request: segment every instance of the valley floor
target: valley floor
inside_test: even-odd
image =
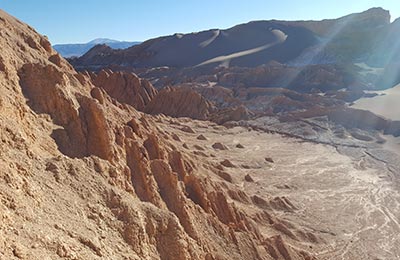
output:
[[[200,133],[206,137],[201,146],[204,150],[200,154],[199,159],[216,163],[226,159],[235,164],[226,171],[232,176],[234,185],[242,187],[248,194],[266,198],[273,196],[286,199],[291,204],[291,208],[276,212],[279,217],[304,228],[311,229],[322,241],[313,245],[298,240],[297,247],[314,251],[318,259],[400,259],[400,188],[397,184],[399,165],[395,165],[399,157],[388,152],[387,155],[380,149],[334,147],[329,145],[311,143],[298,139],[284,137],[278,134],[272,134],[240,127],[228,129],[217,126],[211,129],[199,121],[191,125],[197,134],[185,133],[182,139],[194,153],[198,154],[198,148],[191,148],[200,142],[196,138]],[[228,150],[216,150],[211,147],[217,141],[227,146]],[[164,125],[170,131],[175,131],[174,126]],[[241,144],[245,148],[237,149],[237,144]],[[251,181],[244,180],[250,176]],[[291,236],[289,230],[286,235]]]

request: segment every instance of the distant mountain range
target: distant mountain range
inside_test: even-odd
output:
[[[346,62],[364,62],[370,65],[385,65],[390,59],[400,57],[400,49],[394,49],[400,33],[400,20],[390,23],[390,12],[381,8],[373,8],[361,13],[352,14],[336,19],[328,19],[320,21],[281,21],[277,20],[261,21],[255,21],[238,25],[228,29],[213,29],[205,31],[187,34],[176,34],[157,38],[146,41],[139,45],[121,51],[103,47],[95,48],[75,62],[76,65],[91,66],[101,66],[111,64],[136,67],[157,67],[161,66],[178,67],[187,67],[200,66],[209,64],[214,65],[253,67],[268,63],[272,60],[291,65],[314,64],[326,64]]]
[[[298,71],[296,78],[303,76],[308,66],[330,66],[336,78],[342,78],[344,82],[352,82],[345,85],[359,84],[359,81],[384,88],[391,87],[400,82],[400,19],[391,22],[390,12],[381,8],[373,8],[364,12],[352,14],[336,19],[327,19],[319,21],[281,21],[277,20],[257,21],[237,25],[228,29],[213,29],[205,31],[187,34],[177,34],[151,39],[140,44],[123,50],[115,50],[105,45],[97,45],[80,57],[69,61],[77,70],[97,70],[104,68],[136,69],[141,68],[167,67],[176,69],[191,68],[196,70],[220,67],[228,68],[232,67],[253,68],[275,64],[284,65],[279,70],[285,70],[289,67]],[[321,81],[321,86],[327,83]],[[309,86],[312,82],[306,81]],[[329,78],[325,76],[321,79]]]
[[[104,44],[108,46],[113,49],[125,49],[130,47],[134,45],[140,44],[140,42],[134,42],[120,41],[104,38],[99,38],[91,41],[87,43],[69,44],[57,44],[52,47],[59,52],[62,56],[67,58],[72,57],[79,57],[81,56],[96,45],[100,44]]]

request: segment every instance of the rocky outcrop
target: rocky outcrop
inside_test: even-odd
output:
[[[103,70],[96,74],[91,74],[93,84],[98,87],[105,90],[111,97],[116,99],[121,103],[129,104],[130,105],[141,111],[143,111],[145,108],[157,94],[157,91],[147,80],[141,79],[132,73],[120,72],[114,72],[110,70]]]
[[[61,86],[67,84],[67,80],[61,71],[51,65],[43,66],[39,64],[25,64],[19,72],[20,83],[25,96],[28,98],[28,104],[38,113],[45,113],[51,116],[55,124],[62,126],[64,128],[55,130],[53,134],[61,150],[65,153],[72,156],[81,157],[87,155],[86,140],[78,110],[79,103],[70,97]]]
[[[159,92],[157,96],[145,107],[145,112],[151,114],[159,114],[161,113],[169,116],[178,117],[188,117],[196,119],[207,119],[209,115],[214,109],[210,102],[208,101],[199,94],[192,90],[183,88],[165,88]]]
[[[164,159],[165,157],[164,155],[165,153],[159,144],[160,142],[159,138],[154,134],[150,134],[143,144],[147,151],[151,160],[158,159]]]
[[[212,147],[213,148],[217,150],[228,150],[228,148],[223,144],[219,142],[217,142],[213,144]]]
[[[160,196],[154,191],[157,189],[157,185],[151,173],[150,168],[150,162],[148,154],[145,147],[140,146],[137,142],[128,139],[126,145],[126,161],[131,173],[131,181],[136,193],[142,201],[146,201],[151,202],[155,205],[160,207],[163,205]]]
[[[86,97],[80,97],[79,100],[80,107],[79,111],[83,129],[82,130],[86,140],[87,154],[90,155],[96,155],[103,159],[108,160],[112,160],[112,141],[113,137],[111,133],[109,132],[109,128],[103,109],[99,103],[90,98]]]
[[[221,160],[221,165],[226,166],[224,167],[232,168],[236,167],[230,160],[226,159],[222,161]]]
[[[202,141],[208,140],[203,134],[199,134],[201,135],[197,136],[198,141],[199,140],[204,140]]]
[[[81,157],[91,155],[95,155],[105,159],[111,159],[112,150],[111,141],[112,137],[108,130],[108,126],[102,109],[100,105],[92,99],[82,96],[72,97],[73,93],[62,87],[71,84],[79,84],[75,78],[71,80],[61,71],[52,65],[43,66],[39,64],[26,64],[19,70],[20,83],[25,95],[28,99],[28,104],[38,113],[48,113],[52,118],[54,123],[64,128],[54,130],[53,135],[59,146],[61,151],[68,155],[75,157]]]

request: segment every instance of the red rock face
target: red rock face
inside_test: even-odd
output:
[[[93,84],[104,91],[113,98],[119,101],[118,102],[130,105],[141,111],[151,114],[163,114],[174,117],[187,117],[195,119],[208,120],[212,120],[218,123],[224,123],[228,121],[235,121],[248,119],[251,113],[246,108],[242,106],[221,110],[217,110],[212,103],[208,101],[200,94],[190,88],[166,88],[158,92],[147,80],[139,79],[134,73],[116,72],[109,70],[103,70],[96,74],[93,73],[89,74],[93,81]],[[102,103],[104,98],[99,90],[95,88],[92,91],[92,96],[97,99]],[[212,93],[206,93],[209,97]]]
[[[93,84],[98,87],[105,90],[111,97],[119,101],[119,102],[128,104],[132,106],[141,111],[143,111],[146,106],[157,94],[157,90],[146,80],[138,78],[135,74],[131,73],[117,72],[113,72],[109,70],[103,70],[96,74],[91,74]]]
[[[50,115],[55,123],[64,127],[63,129],[55,130],[53,134],[59,145],[61,150],[72,156],[81,157],[87,154],[85,135],[83,129],[82,122],[80,118],[76,102],[64,93],[65,89],[60,86],[67,84],[67,80],[62,72],[50,65],[44,66],[37,64],[25,64],[19,72],[21,86],[24,93],[28,100],[29,105],[38,113],[46,113]]]
[[[19,72],[21,86],[29,101],[30,106],[38,113],[46,113],[50,115],[55,123],[65,128],[56,130],[53,134],[61,149],[67,154],[76,157],[86,156],[92,154],[104,159],[110,159],[112,155],[111,142],[111,136],[108,131],[108,126],[101,106],[93,99],[83,96],[79,96],[75,99],[71,98],[67,90],[62,88],[63,85],[70,84],[79,84],[75,78],[75,82],[69,80],[67,75],[50,65],[44,67],[38,64],[25,64]]]
[[[80,103],[80,107],[79,111],[85,137],[86,141],[87,153],[90,154],[96,155],[101,158],[107,160],[111,160],[112,156],[112,136],[109,132],[109,128],[103,109],[99,103],[92,99],[87,97],[83,97],[78,99]]]

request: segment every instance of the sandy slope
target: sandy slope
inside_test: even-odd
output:
[[[272,34],[276,37],[276,40],[271,43],[266,44],[259,47],[253,48],[251,49],[238,52],[227,55],[219,56],[203,62],[197,65],[196,66],[196,67],[205,65],[213,63],[221,63],[221,66],[225,67],[229,67],[231,60],[245,56],[257,53],[272,47],[278,44],[283,43],[287,39],[287,35],[283,32],[279,30],[275,29],[271,30]],[[212,42],[219,34],[216,34],[215,38],[212,38],[208,41]],[[207,45],[209,44],[207,41]]]
[[[363,109],[365,110],[369,110],[376,114],[380,115],[392,120],[400,120],[400,112],[399,114],[400,108],[400,84],[390,89],[383,91],[377,91],[378,96],[371,98],[365,98],[357,100],[353,106],[355,108]]]

